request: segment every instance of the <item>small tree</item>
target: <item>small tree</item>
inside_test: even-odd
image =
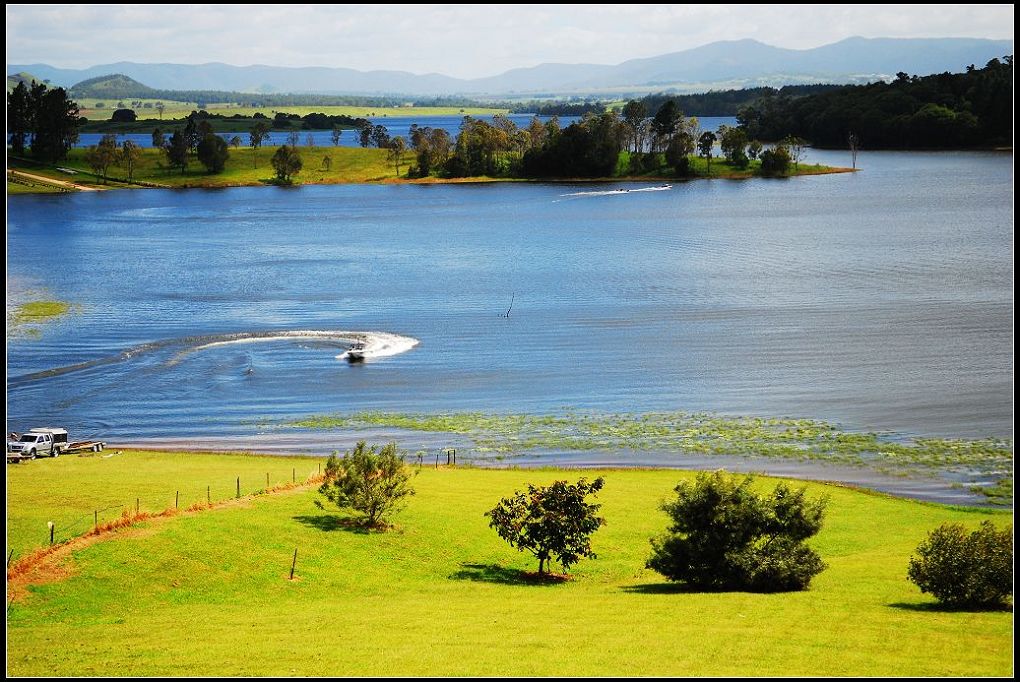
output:
[[[341,138],[342,133],[342,129],[339,124],[334,124],[332,129],[331,136],[332,144],[335,146],[339,146]]]
[[[583,477],[574,485],[559,480],[547,487],[537,487],[529,484],[526,492],[516,490],[512,497],[502,499],[497,506],[484,514],[490,518],[490,527],[495,528],[500,537],[520,551],[528,550],[539,559],[539,575],[543,574],[547,562],[553,557],[566,569],[584,557],[597,558],[590,545],[590,537],[606,520],[596,515],[602,505],[585,503],[585,498],[598,492],[604,485],[604,479],[600,477],[589,484]]]
[[[799,170],[799,161],[803,157],[807,145],[807,141],[797,136],[789,135],[783,141],[783,145],[788,149],[791,161],[794,163],[795,170]]]
[[[188,151],[187,140],[184,134],[179,130],[175,130],[164,146],[164,151],[167,155],[168,163],[171,168],[180,168],[182,175],[185,171],[188,163]]]
[[[249,142],[253,152],[253,167],[257,167],[257,150],[269,136],[270,129],[266,122],[260,120],[249,130]]]
[[[792,490],[781,482],[770,495],[760,496],[751,489],[753,477],[747,476],[742,479],[718,471],[699,474],[695,483],[681,482],[675,489],[678,498],[661,505],[672,521],[666,533],[652,540],[653,552],[646,565],[669,579],[703,589],[742,590],[769,592],[805,589],[813,576],[826,568],[821,559],[804,541],[820,531],[826,499],[807,501],[805,489]]]
[[[223,138],[213,133],[207,133],[199,143],[197,149],[198,160],[205,166],[208,172],[213,174],[222,172],[229,157],[229,150],[228,145]]]
[[[398,511],[406,497],[416,494],[409,482],[413,475],[411,468],[405,465],[402,453],[398,454],[395,442],[390,442],[377,453],[375,446],[367,447],[365,441],[359,441],[353,451],[339,458],[334,452],[327,461],[324,480],[318,492],[340,509],[352,509],[363,514],[366,526],[378,527],[384,523],[384,515]],[[315,501],[318,508],[324,508],[321,501]]]
[[[388,143],[388,158],[394,162],[396,175],[399,177],[399,168],[403,161],[403,157],[406,147],[405,139],[401,136],[397,136]]]
[[[717,139],[716,135],[710,131],[705,131],[699,136],[697,145],[699,154],[705,158],[707,163],[707,169],[709,176],[710,174],[712,153],[714,145]]]
[[[159,149],[163,147],[165,143],[165,138],[164,134],[161,129],[157,127],[153,129],[151,140],[153,148]]]
[[[971,533],[960,523],[947,523],[934,530],[917,548],[918,557],[911,557],[907,577],[925,593],[930,593],[940,602],[953,607],[986,608],[1002,605],[1013,592],[1013,559],[1012,526],[998,529],[989,521],[984,521],[978,529]]]
[[[85,159],[90,168],[106,182],[109,167],[117,162],[119,156],[118,147],[115,134],[104,134],[98,145],[90,147],[85,154]]]
[[[775,147],[762,151],[760,155],[761,169],[762,174],[768,176],[784,176],[788,174],[791,161],[790,155],[788,149],[783,145],[776,145]]]
[[[271,164],[279,181],[288,184],[292,182],[293,176],[300,172],[302,168],[302,160],[295,146],[281,145],[274,154],[271,160]]]
[[[118,158],[118,164],[127,171],[129,183],[133,181],[133,174],[141,161],[142,151],[138,144],[130,140],[125,140],[122,145]]]

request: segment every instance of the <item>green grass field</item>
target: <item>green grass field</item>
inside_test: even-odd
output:
[[[259,497],[239,505],[163,520],[120,532],[75,552],[66,579],[31,588],[29,596],[8,606],[8,675],[337,675],[352,676],[447,675],[528,676],[1012,676],[1012,614],[1007,611],[972,613],[941,610],[905,578],[908,557],[928,531],[945,521],[1010,523],[1011,513],[923,504],[810,483],[811,495],[831,495],[825,527],[812,543],[829,565],[806,592],[785,594],[689,593],[672,588],[644,567],[650,536],[665,528],[666,518],[656,506],[687,473],[666,470],[601,472],[608,482],[599,497],[608,523],[593,538],[598,558],[578,563],[569,582],[537,585],[522,578],[537,562],[505,545],[487,525],[483,512],[524,484],[578,477],[582,472],[424,468],[414,482],[418,492],[386,534],[357,532],[341,523],[342,514],[316,509],[314,489]],[[46,519],[91,515],[91,508],[143,497],[142,508],[172,507],[175,489],[200,502],[209,483],[222,498],[233,494],[236,475],[262,486],[268,470],[272,482],[316,469],[308,459],[125,452],[115,457],[67,457],[8,467],[8,545],[25,550],[44,541]],[[294,549],[298,550],[297,581],[287,580]]]
[[[508,113],[509,109],[470,107],[440,107],[418,106],[373,107],[355,106],[302,106],[246,107],[233,102],[227,103],[209,102],[204,109],[212,113],[227,116],[251,116],[258,111],[272,119],[279,112],[303,116],[312,113],[323,113],[329,115],[345,115],[353,117],[395,117],[463,115],[486,116],[502,113]],[[142,102],[142,107],[132,107],[132,100],[85,98],[78,101],[81,115],[92,121],[109,120],[119,103],[125,104],[127,108],[133,108],[139,119],[161,119],[160,115],[155,106],[156,102],[162,101],[165,106],[162,119],[181,118],[200,108],[196,102],[183,102],[149,99],[133,100]]]
[[[197,160],[192,158],[184,173],[166,167],[166,156],[162,151],[150,148],[142,149],[141,161],[132,178],[136,182],[172,187],[214,187],[247,186],[272,183],[274,176],[270,161],[278,146],[261,147],[253,152],[251,147],[232,148],[224,172],[210,175]],[[353,182],[378,182],[397,179],[393,163],[387,157],[387,150],[355,147],[314,147],[300,146],[299,150],[303,161],[303,169],[295,178],[295,184],[329,184]],[[68,175],[52,168],[39,168],[29,164],[24,165],[25,170],[58,179],[100,187],[125,187],[126,173],[121,167],[111,167],[108,172],[110,180],[105,183],[93,174],[85,160],[85,149],[77,148],[71,150],[67,159],[59,166],[77,171],[76,175]],[[406,175],[411,155],[407,154],[401,169],[402,174]],[[328,156],[330,160],[330,170],[324,170],[323,159]]]

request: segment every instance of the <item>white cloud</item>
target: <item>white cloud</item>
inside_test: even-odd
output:
[[[973,37],[1013,39],[1013,5],[568,5],[494,5],[413,6],[391,5],[244,5],[7,5],[7,63],[48,63],[55,66],[79,68],[118,61],[194,63],[217,61],[236,65],[323,66],[402,70],[417,73],[437,72],[460,77],[481,77],[547,62],[616,64],[631,59],[687,49],[718,40],[752,38],[780,47],[809,48],[857,35],[867,37]]]

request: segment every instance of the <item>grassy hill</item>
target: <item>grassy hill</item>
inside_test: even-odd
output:
[[[41,79],[28,72],[18,72],[18,73],[7,76],[7,92],[10,93],[19,83],[24,82],[29,86],[33,81],[38,82],[43,82]]]
[[[537,584],[527,578],[537,562],[505,545],[487,525],[483,512],[526,483],[543,484],[596,472],[423,468],[413,482],[418,491],[389,533],[365,533],[347,525],[342,514],[316,508],[313,488],[262,496],[216,509],[156,520],[77,549],[72,558],[8,606],[7,661],[9,675],[448,676],[1012,676],[1012,612],[969,613],[941,610],[906,579],[907,559],[928,531],[944,521],[1008,523],[1011,513],[920,504],[833,486],[808,484],[810,494],[831,496],[824,529],[812,542],[829,566],[805,592],[784,594],[702,593],[678,590],[644,567],[651,537],[667,525],[657,505],[687,473],[667,470],[606,471],[600,500],[608,524],[593,537],[598,559],[581,561],[566,582]],[[116,456],[43,460],[8,468],[8,544],[23,551],[46,540],[46,519],[93,522],[92,509],[109,507],[108,516],[140,497],[143,510],[170,507],[179,488],[182,506],[204,500],[208,484],[215,500],[233,495],[237,475],[246,493],[256,487],[315,471],[311,459],[126,452]],[[296,580],[287,579],[295,548],[298,552]]]
[[[111,74],[83,80],[70,88],[71,96],[78,99],[83,98],[143,98],[157,91],[123,74]]]

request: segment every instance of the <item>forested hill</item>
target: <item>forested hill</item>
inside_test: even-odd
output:
[[[862,147],[872,149],[953,148],[1011,146],[1013,137],[1013,60],[1012,55],[990,61],[982,68],[968,67],[964,73],[944,73],[920,77],[899,73],[893,82],[848,87],[797,98],[780,93],[768,94],[740,111],[737,117],[750,139],[772,141],[791,136],[802,137],[817,147],[845,147],[851,132],[858,138]]]

